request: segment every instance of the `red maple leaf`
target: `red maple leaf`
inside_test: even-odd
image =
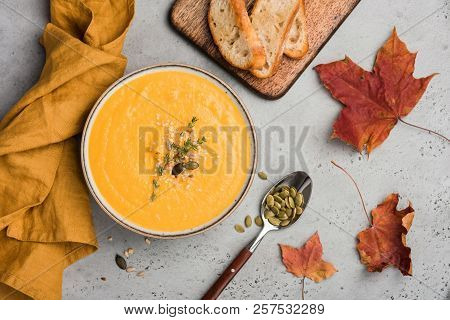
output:
[[[332,138],[338,138],[356,147],[361,152],[366,147],[368,153],[381,144],[388,136],[391,130],[402,118],[409,114],[421,98],[434,74],[424,78],[416,79],[413,75],[415,65],[416,53],[409,52],[404,42],[400,40],[394,28],[392,35],[378,52],[372,73],[364,70],[347,57],[343,60],[316,66],[315,69],[324,85],[336,99],[345,105],[333,127]]]
[[[372,272],[376,271],[380,272],[389,265],[393,265],[401,271],[403,275],[412,275],[412,265],[410,256],[411,250],[406,244],[406,235],[410,228],[414,217],[414,210],[411,205],[400,211],[396,210],[399,199],[398,194],[390,194],[383,203],[379,204],[372,212],[373,221],[372,226],[360,232],[357,236],[359,242],[357,246],[360,256],[361,262],[366,265],[368,271]]]

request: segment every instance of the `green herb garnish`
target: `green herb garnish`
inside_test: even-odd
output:
[[[175,165],[173,168],[171,173],[176,176],[183,172],[184,169],[191,170],[196,170],[199,166],[197,162],[191,161],[186,162],[185,157],[192,151],[197,151],[199,146],[206,142],[206,138],[203,136],[195,141],[195,142],[189,137],[180,145],[174,142],[167,142],[167,146],[168,152],[164,156],[162,164],[158,164],[156,167],[157,178],[152,180],[153,186],[153,191],[149,200],[153,201],[157,198],[156,191],[159,187],[158,177],[162,176],[165,170],[171,161],[175,161]],[[179,135],[181,137],[185,136],[187,132],[191,133],[198,120],[195,115],[187,125],[186,129],[181,131]],[[170,155],[173,150],[174,154],[172,159]],[[179,170],[174,170],[175,169],[181,169]]]

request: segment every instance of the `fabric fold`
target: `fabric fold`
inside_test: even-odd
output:
[[[50,0],[51,21],[45,28],[41,40],[46,53],[46,61],[39,80],[5,116],[0,122],[0,298],[6,299],[30,297],[34,299],[61,299],[63,268],[96,251],[97,243],[89,205],[88,192],[81,173],[78,140],[74,137],[82,131],[85,120],[93,105],[107,87],[123,75],[127,61],[121,52],[125,38],[134,14],[134,0]]]

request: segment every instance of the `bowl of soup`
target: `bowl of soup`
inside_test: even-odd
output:
[[[257,159],[257,144],[254,128],[248,112],[242,102],[229,86],[212,74],[194,67],[181,65],[158,65],[139,70],[121,78],[105,91],[94,106],[88,117],[82,137],[81,156],[83,171],[88,186],[93,196],[104,212],[121,225],[137,233],[156,238],[176,238],[189,236],[208,230],[222,221],[234,211],[246,195],[253,180]]]

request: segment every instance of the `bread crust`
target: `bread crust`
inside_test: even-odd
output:
[[[294,20],[293,26],[290,28],[297,28],[295,23],[298,18],[300,20],[300,24],[303,29],[303,41],[301,42],[299,47],[295,48],[289,48],[287,44],[284,53],[289,57],[295,59],[300,59],[305,56],[309,49],[308,36],[306,26],[306,16],[304,0],[299,0],[300,5],[299,10]],[[289,39],[286,39],[288,44]]]
[[[296,4],[290,12],[287,18],[287,22],[282,31],[281,37],[277,48],[272,48],[276,50],[276,54],[274,62],[269,72],[265,73],[261,70],[255,68],[251,69],[251,73],[255,76],[259,78],[268,78],[274,75],[278,69],[281,62],[284,51],[285,43],[286,38],[291,28],[294,21],[296,15],[299,9],[300,4],[297,0]],[[253,7],[251,16],[258,9],[261,2],[266,0],[256,0]],[[268,57],[265,58],[268,59]]]
[[[210,1],[210,7],[208,15],[208,21],[214,43],[216,44],[225,60],[233,66],[241,69],[248,70],[254,68],[260,68],[265,64],[266,60],[265,50],[260,41],[250,21],[244,0],[224,0],[228,1],[233,11],[236,18],[235,24],[238,28],[240,33],[244,38],[249,48],[251,57],[249,61],[245,64],[238,64],[231,53],[223,46],[220,40],[220,36],[215,31],[213,13],[213,7],[215,4],[215,0]]]

